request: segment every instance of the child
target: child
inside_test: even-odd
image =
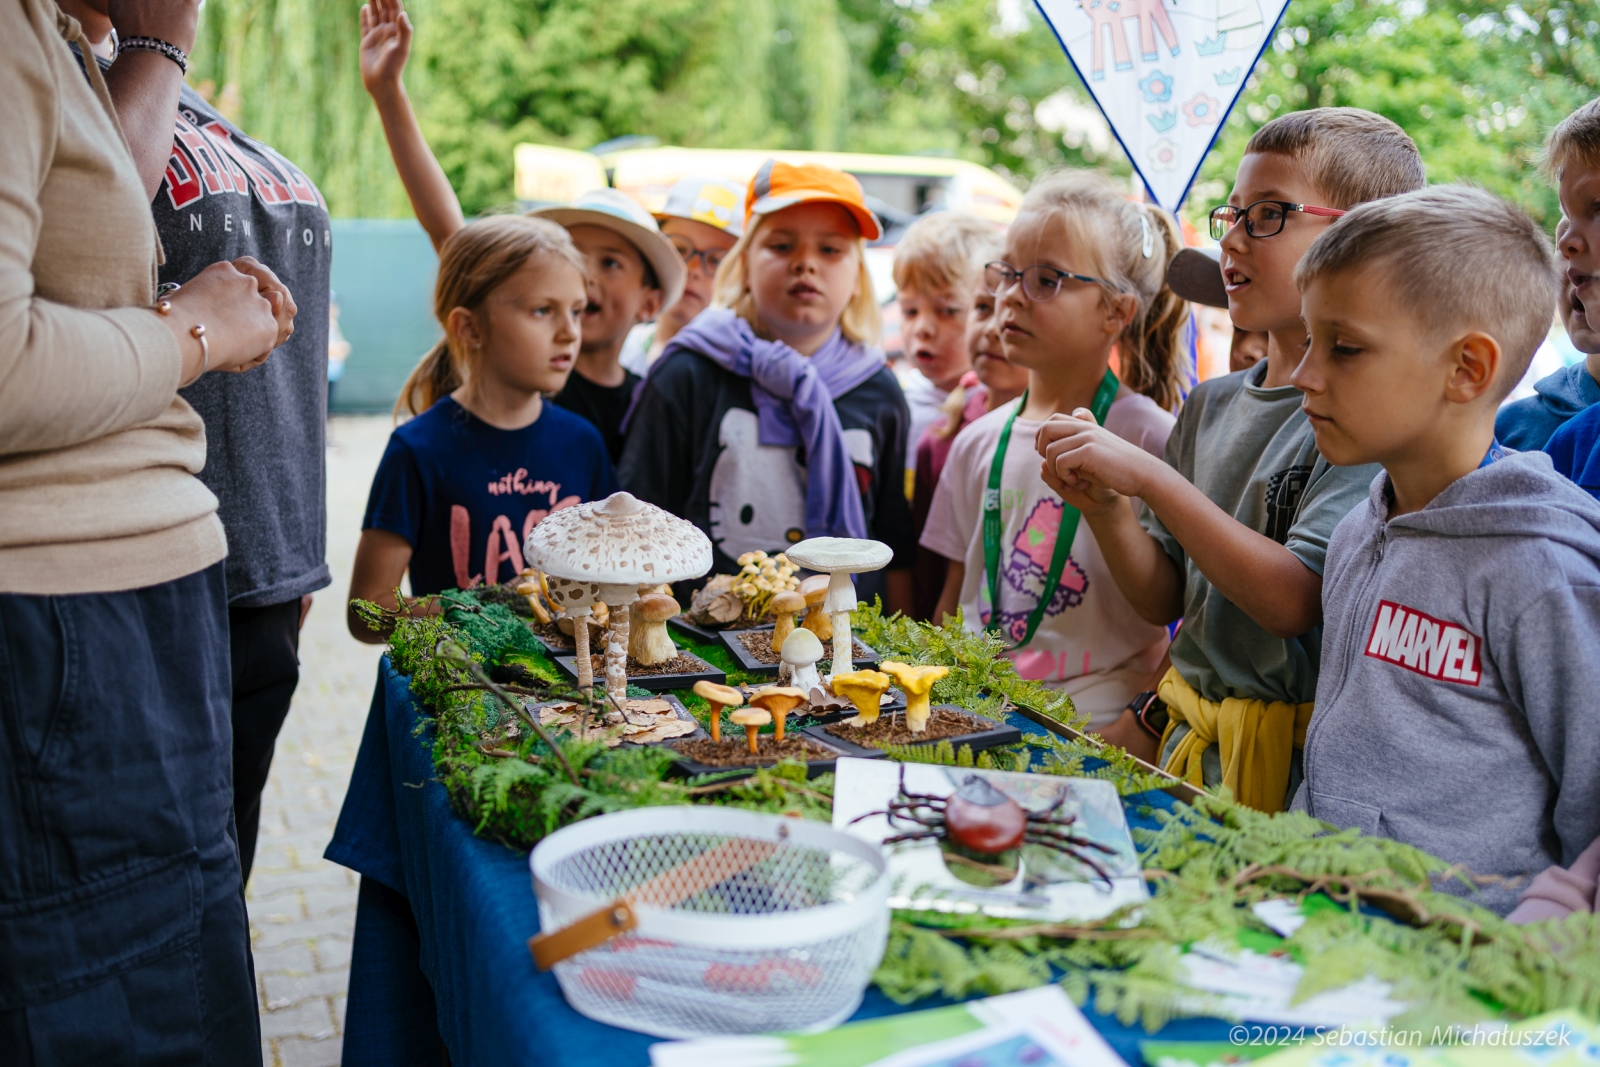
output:
[[[623,368],[640,377],[663,350],[666,343],[682,328],[710,304],[715,271],[743,232],[743,205],[747,191],[743,185],[712,176],[692,176],[681,179],[670,188],[662,209],[655,216],[663,235],[673,244],[685,266],[686,276],[683,294],[653,325],[638,327],[630,331],[620,359]]]
[[[984,263],[992,258],[998,235],[996,226],[972,214],[954,211],[939,211],[919,219],[908,229],[894,251],[893,274],[902,321],[901,334],[910,369],[900,378],[911,414],[910,442],[914,449],[930,426],[940,419],[942,404],[972,366],[966,336],[972,289],[976,288]]]
[[[1557,310],[1572,346],[1587,357],[1583,362],[1575,363],[1535,382],[1536,395],[1503,405],[1496,419],[1496,436],[1505,446],[1518,451],[1544,450],[1557,432],[1588,409],[1600,403],[1600,333],[1589,328],[1583,303],[1577,297],[1570,279],[1564,276]],[[1565,219],[1557,227],[1557,248],[1564,247],[1569,223]]]
[[[550,221],[522,216],[494,216],[468,224],[442,243],[434,310],[445,335],[408,378],[396,410],[416,415],[394,431],[374,479],[352,574],[350,597],[396,609],[395,590],[408,570],[413,597],[507,580],[522,570],[521,546],[533,526],[550,512],[614,493],[617,481],[598,431],[579,417],[543,402],[543,394],[560,392],[578,354],[580,322],[586,303],[585,260],[564,229]],[[351,609],[348,626],[356,639],[377,644],[385,637],[367,626]]]
[[[974,367],[986,331],[994,352],[1000,349],[997,329],[993,329],[995,298],[985,290],[982,277],[985,264],[1003,252],[1003,233],[979,218],[943,211],[913,224],[896,252],[895,271],[903,320],[919,370],[914,376],[921,388],[902,382],[912,414],[913,471],[912,494],[913,535],[920,540],[938,480],[954,437],[965,425],[986,413],[987,390],[979,388],[975,370],[968,370],[945,392],[931,423],[918,432],[918,395],[928,402],[940,394],[935,365]],[[919,543],[916,554],[914,618],[931,620],[944,584],[949,560]],[[962,357],[958,362],[949,356],[950,313],[959,306],[965,309],[961,326]],[[1026,385],[1025,370],[1021,387],[998,402],[1014,399]]]
[[[1092,537],[1040,478],[1031,443],[1048,416],[1092,405],[1110,432],[1156,458],[1163,453],[1187,366],[1182,338],[1189,306],[1164,286],[1167,262],[1182,243],[1175,221],[1159,209],[1131,202],[1110,180],[1093,173],[1062,173],[1043,179],[1029,192],[1007,235],[1003,259],[986,268],[1007,360],[1029,372],[1024,396],[978,419],[955,439],[935,494],[921,543],[951,561],[935,619],[953,615],[959,603],[970,630],[991,629],[1004,639],[1021,676],[1063,688],[1096,728],[1113,720],[1159,664],[1168,641],[1164,627],[1144,621],[1116,589]],[[1125,385],[1108,368],[1113,346],[1118,349]]]
[[[1238,801],[1263,811],[1280,811],[1289,798],[1294,754],[1312,710],[1320,645],[1321,575],[1327,537],[1363,494],[1376,469],[1332,468],[1320,455],[1291,377],[1305,339],[1293,270],[1305,249],[1345,208],[1423,186],[1423,167],[1416,147],[1397,125],[1371,112],[1335,107],[1290,113],[1263,125],[1248,142],[1227,207],[1212,212],[1233,323],[1240,328],[1268,332],[1268,356],[1253,368],[1201,383],[1189,395],[1162,463],[1079,417],[1052,419],[1039,436],[1047,477],[1085,517],[1118,585],[1144,620],[1158,625],[1185,620],[1171,647],[1172,667],[1159,682],[1159,699],[1144,698],[1101,735],[1126,745],[1141,729],[1158,738],[1165,767],[1199,786],[1226,785]],[[1142,516],[1128,502],[1133,496],[1145,502]]]
[[[718,270],[713,305],[676,335],[651,367],[624,428],[630,435],[618,468],[624,488],[697,524],[715,544],[716,570],[735,573],[737,556],[757,549],[774,553],[809,536],[874,537],[896,552],[886,581],[892,610],[909,610],[912,543],[904,477],[909,416],[901,390],[874,344],[882,327],[864,257],[865,242],[881,232],[855,178],[823,165],[786,165],[769,159],[758,171],[745,202],[745,232]],[[861,575],[857,595],[866,602],[885,589],[884,574]]]
[[[1600,506],[1553,472],[1542,453],[1508,453],[1494,440],[1495,409],[1521,378],[1549,326],[1559,280],[1550,245],[1536,224],[1517,208],[1477,189],[1442,186],[1360,207],[1315,242],[1296,271],[1311,341],[1295,376],[1322,455],[1338,465],[1383,464],[1367,496],[1333,532],[1326,558],[1324,661],[1304,753],[1305,779],[1294,804],[1321,820],[1404,841],[1479,875],[1506,879],[1482,888],[1477,902],[1505,914],[1528,875],[1575,861],[1600,831],[1600,714],[1589,697],[1600,685]]]
[[[660,232],[653,218],[627,196],[609,188],[587,192],[571,205],[540,208],[533,212],[565,225],[588,262],[587,303],[583,314],[581,348],[566,387],[554,400],[598,427],[613,458],[621,453],[620,423],[639,379],[620,366],[621,350],[631,328],[671,308],[683,290],[685,270],[677,252]],[[456,195],[423,137],[400,78],[409,55],[412,28],[400,0],[375,0],[361,7],[360,65],[363,82],[379,112],[391,153],[415,213],[437,249],[463,225],[463,217]]]

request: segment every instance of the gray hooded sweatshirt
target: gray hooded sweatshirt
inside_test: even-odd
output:
[[[1316,707],[1304,747],[1304,779],[1293,806],[1337,826],[1398,839],[1479,874],[1524,878],[1520,885],[1485,887],[1474,900],[1503,914],[1514,908],[1521,884],[1551,864],[1570,865],[1600,833],[1600,504],[1554,472],[1548,455],[1511,454],[1456,481],[1422,510],[1390,520],[1388,474],[1375,478],[1367,501],[1341,521],[1329,543],[1324,582],[1324,631]],[[1438,888],[1464,893],[1454,881]]]

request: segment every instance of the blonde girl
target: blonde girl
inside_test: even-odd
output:
[[[898,384],[876,345],[882,327],[864,255],[865,244],[881,232],[856,179],[838,170],[814,164],[796,166],[770,160],[756,173],[746,200],[744,234],[724,259],[715,278],[712,305],[672,339],[642,384],[624,428],[628,438],[618,469],[624,489],[697,523],[715,544],[717,569],[735,573],[737,556],[758,549],[773,553],[809,536],[871,537],[888,543],[896,554],[887,576],[864,577],[857,595],[887,592],[890,607],[909,607],[913,543],[904,488],[909,412]]]
[[[935,619],[962,611],[968,628],[995,632],[1005,640],[1021,675],[1065,689],[1095,727],[1113,720],[1158,667],[1168,641],[1165,629],[1143,621],[1119,591],[1090,532],[1042,479],[1033,443],[1039,427],[1053,415],[1088,409],[1110,431],[1160,458],[1186,381],[1188,362],[1183,338],[1189,307],[1165,286],[1165,267],[1182,243],[1175,221],[1156,207],[1129,201],[1107,178],[1083,172],[1048,175],[1035,184],[1007,235],[1003,257],[985,267],[1005,359],[1028,372],[1028,391],[967,426],[955,440],[939,482],[921,544],[952,560]],[[1109,370],[1115,352],[1121,375]]]
[[[414,597],[508,580],[522,570],[521,544],[532,527],[550,512],[615,492],[615,476],[599,433],[588,421],[544,401],[564,386],[577,354],[586,295],[586,262],[564,228],[545,219],[510,215],[489,217],[465,225],[442,242],[434,311],[444,335],[406,380],[395,414],[412,416],[394,431],[373,483],[353,571],[350,596],[395,608],[395,590],[408,570]],[[351,612],[349,627],[358,640],[383,640]]]

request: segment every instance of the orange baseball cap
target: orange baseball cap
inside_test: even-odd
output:
[[[746,224],[752,215],[767,215],[802,203],[815,202],[836,203],[849,212],[857,223],[863,237],[870,241],[878,239],[882,232],[878,219],[866,205],[861,185],[855,177],[838,169],[819,164],[788,164],[769,158],[758,170],[749,188],[745,208]]]

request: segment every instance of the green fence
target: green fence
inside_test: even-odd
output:
[[[345,413],[390,411],[407,375],[440,334],[430,309],[437,260],[426,234],[414,220],[333,220],[332,224],[334,250],[330,282],[340,307],[340,327],[351,348],[342,377],[333,390],[332,410]]]

